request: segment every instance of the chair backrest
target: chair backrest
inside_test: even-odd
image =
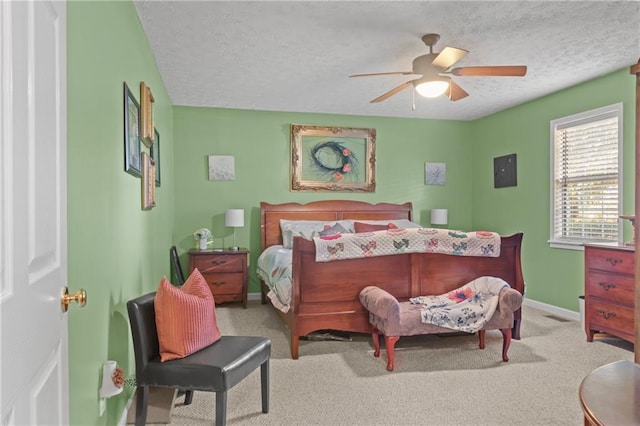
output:
[[[159,345],[155,320],[155,314],[154,305],[156,292],[152,292],[138,297],[127,302],[127,309],[130,322],[135,357],[136,369],[136,378],[140,384],[142,375],[149,361],[159,356]]]
[[[177,285],[184,285],[185,279],[179,259],[177,252],[176,246],[175,245],[170,248],[170,253],[171,263],[172,267],[177,279]]]

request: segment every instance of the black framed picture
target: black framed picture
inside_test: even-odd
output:
[[[154,129],[154,142],[150,148],[150,157],[154,160],[156,169],[155,178],[155,187],[161,187],[160,164],[160,138],[159,133],[155,127]]]
[[[136,177],[141,177],[141,157],[140,134],[140,121],[139,117],[140,109],[137,101],[125,82],[123,83],[124,89],[124,145],[125,171],[130,174]]]

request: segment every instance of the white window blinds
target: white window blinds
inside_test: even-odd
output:
[[[552,243],[579,244],[586,242],[616,242],[620,241],[621,171],[620,154],[622,104],[612,106],[557,120],[551,121],[553,167],[552,188]]]

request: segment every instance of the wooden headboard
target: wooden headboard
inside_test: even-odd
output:
[[[328,221],[349,219],[366,220],[404,219],[412,220],[412,202],[401,204],[384,203],[372,204],[365,202],[349,200],[326,200],[312,202],[304,204],[298,203],[271,204],[261,201],[261,246],[262,250],[270,246],[282,244],[282,239],[280,225],[280,219],[295,220],[311,220]]]

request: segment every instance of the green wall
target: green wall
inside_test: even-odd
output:
[[[550,230],[550,120],[621,102],[623,103],[623,136],[624,140],[623,161],[623,214],[634,214],[635,98],[635,79],[626,68],[621,70],[508,110],[477,120],[472,123],[477,142],[471,146],[474,168],[471,184],[473,197],[473,228],[478,229],[489,229],[504,233],[523,231],[523,268],[526,284],[527,298],[574,311],[578,311],[578,296],[584,292],[584,264],[583,251],[549,248]],[[516,153],[518,178],[517,187],[493,189],[493,157]],[[625,222],[625,242],[631,238],[631,226]]]
[[[428,227],[430,210],[434,208],[448,208],[450,227],[467,230],[471,225],[471,188],[470,123],[465,122],[255,111],[207,108],[174,107],[175,166],[177,171],[175,178],[175,239],[184,269],[189,268],[186,251],[196,246],[192,234],[199,227],[209,227],[215,236],[213,247],[229,247],[232,241],[232,229],[224,227],[224,211],[230,208],[245,208],[245,227],[236,229],[236,240],[239,245],[250,248],[251,256],[249,292],[259,292],[255,266],[260,250],[260,226],[259,207],[261,200],[272,203],[293,202],[305,202],[324,199],[355,199],[370,202],[413,202],[414,220]],[[376,150],[376,193],[312,192],[290,192],[290,127],[291,123],[349,127],[375,128],[377,133]],[[233,155],[235,159],[235,181],[208,181],[208,155]],[[424,162],[443,162],[447,164],[445,186],[424,185]]]
[[[169,273],[168,250],[172,242],[174,217],[172,152],[173,148],[172,108],[132,2],[68,2],[68,280],[71,291],[84,287],[88,295],[87,305],[81,309],[72,306],[69,315],[70,422],[76,425],[116,424],[124,409],[129,391],[107,400],[107,413],[100,417],[98,396],[102,363],[108,359],[116,359],[128,375],[135,373],[125,302],[131,298],[155,289],[161,277]],[[123,82],[127,83],[139,101],[139,85],[142,80],[151,88],[155,97],[154,120],[161,139],[161,169],[162,185],[156,192],[157,207],[150,211],[141,211],[141,180],[124,172],[123,125]]]

